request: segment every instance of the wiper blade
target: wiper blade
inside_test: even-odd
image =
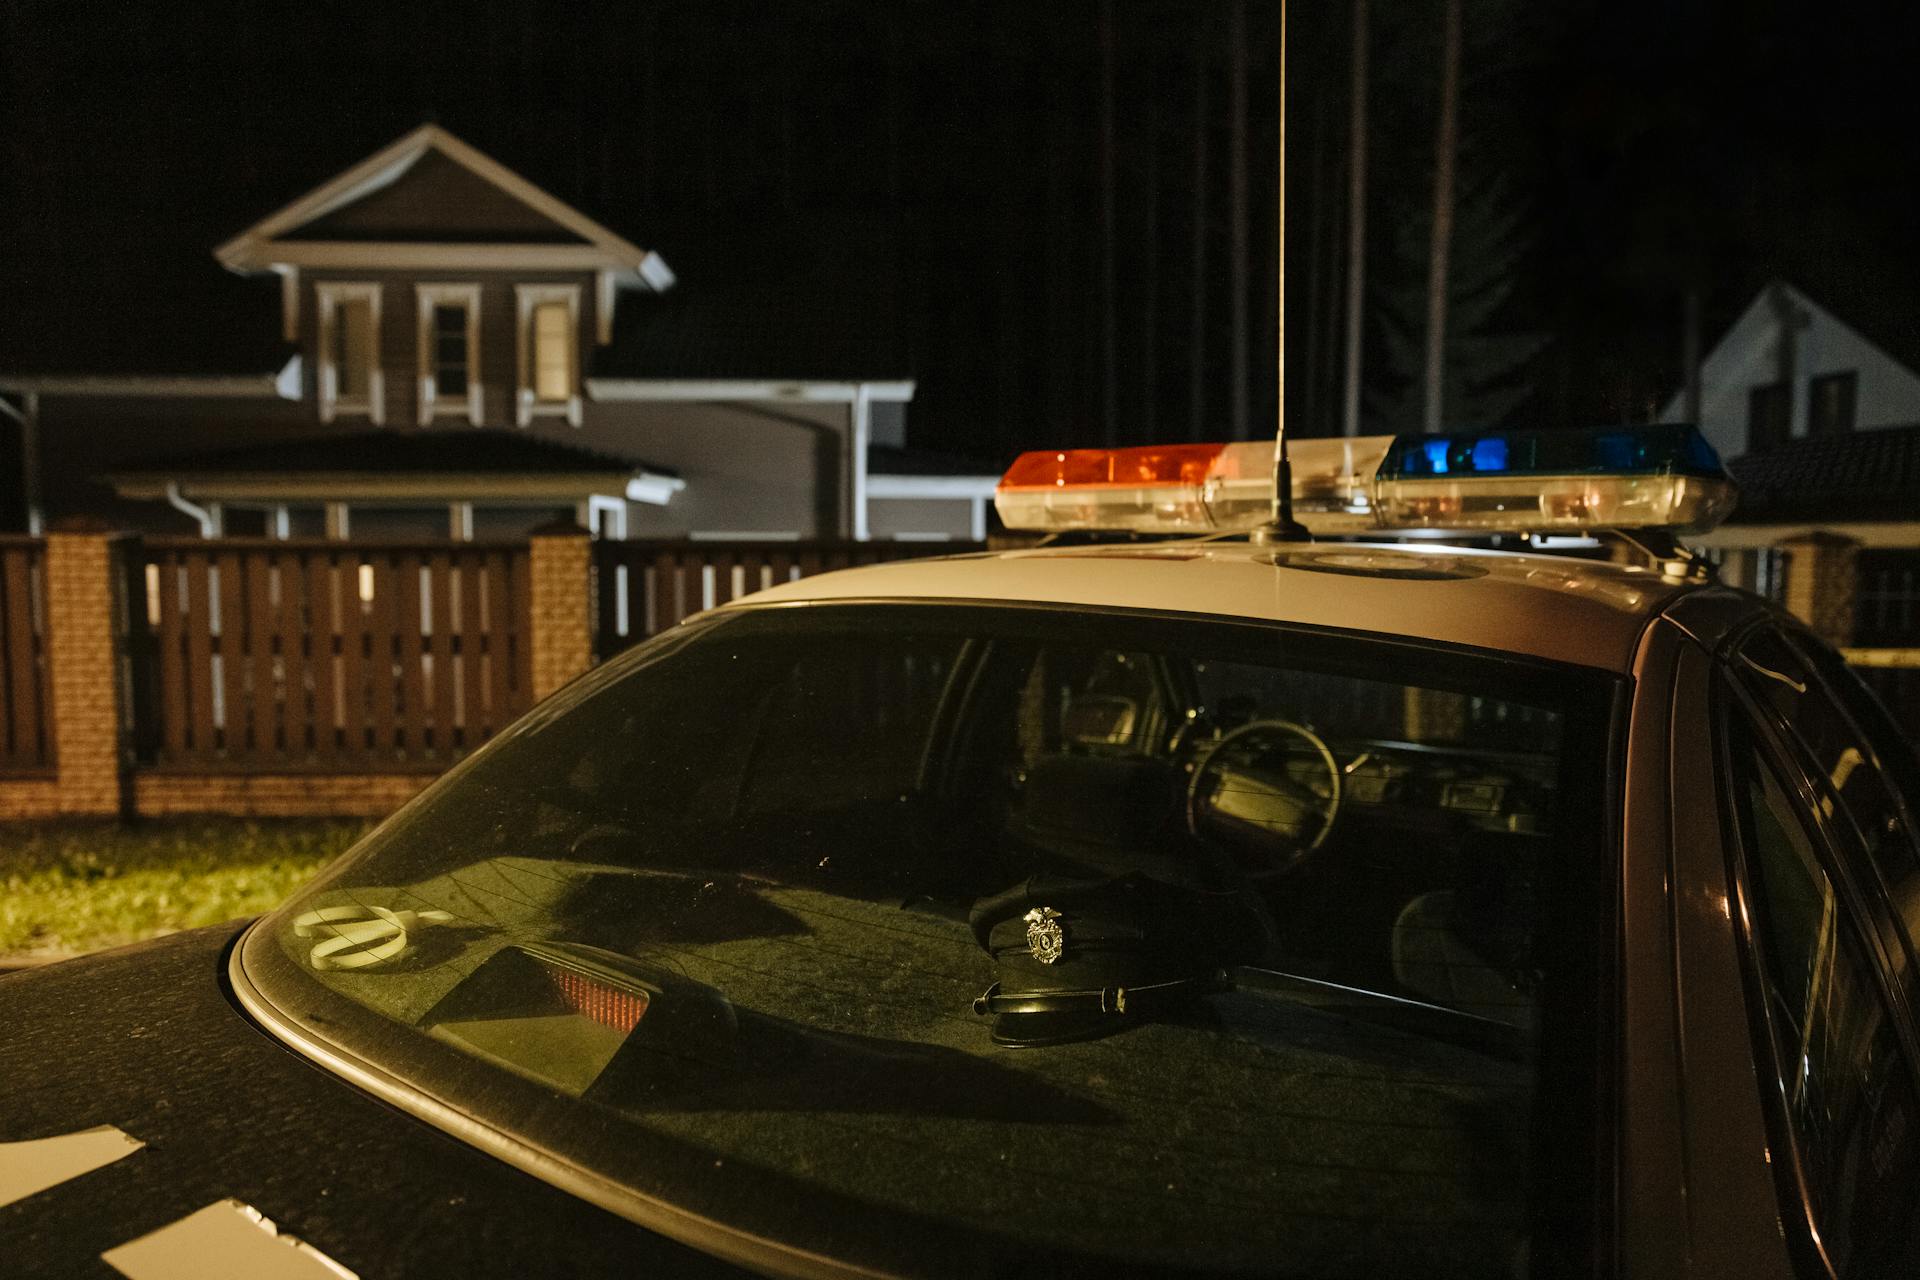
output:
[[[1236,965],[1223,973],[1232,990],[1268,995],[1328,1012],[1459,1045],[1508,1060],[1523,1061],[1528,1051],[1528,1036],[1520,1027],[1422,1001],[1272,970]]]

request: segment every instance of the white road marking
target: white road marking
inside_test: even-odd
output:
[[[0,1206],[7,1205],[114,1162],[142,1148],[146,1144],[113,1126],[103,1125],[89,1129],[42,1139],[0,1143]]]
[[[216,1202],[188,1216],[101,1254],[102,1259],[131,1280],[358,1280],[357,1275],[295,1237],[280,1234],[272,1221],[242,1202],[230,1199]]]

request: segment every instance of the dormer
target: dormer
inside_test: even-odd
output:
[[[276,273],[282,281],[282,332],[302,353],[304,395],[322,421],[363,422],[375,426],[528,425],[543,417],[581,423],[588,344],[605,345],[612,336],[615,307],[622,290],[666,291],[675,278],[659,255],[636,246],[434,124],[426,124],[285,207],[215,250],[223,266],[242,274]]]

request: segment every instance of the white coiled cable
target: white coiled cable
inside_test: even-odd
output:
[[[407,948],[409,930],[424,924],[450,922],[452,913],[439,910],[392,910],[376,906],[345,906],[322,908],[303,913],[294,920],[294,933],[301,938],[325,935],[310,951],[309,962],[316,970],[365,968],[379,965],[400,955]]]

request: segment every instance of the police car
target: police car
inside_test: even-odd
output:
[[[1920,1272],[1917,772],[1910,748],[1833,653],[1765,601],[1722,587],[1675,539],[1724,517],[1734,492],[1697,434],[1657,430],[1302,442],[1290,489],[1314,542],[1272,534],[1272,445],[1046,452],[1019,460],[997,495],[1007,524],[1061,536],[1054,547],[877,566],[788,583],[699,617],[577,680],[386,822],[320,880],[270,916],[0,980],[0,1266],[8,1274],[339,1276],[1276,1274],[1310,1276],[1893,1276]],[[1586,537],[1603,531],[1614,560],[1478,548],[1420,534]]]

